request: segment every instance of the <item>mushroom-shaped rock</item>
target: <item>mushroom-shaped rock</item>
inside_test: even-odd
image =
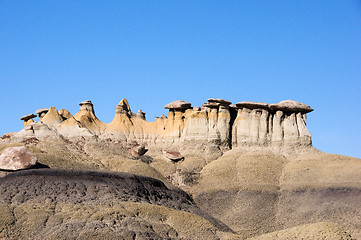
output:
[[[40,121],[42,118],[43,116],[44,118],[45,114],[50,110],[47,108],[41,108],[37,110],[36,109],[35,114],[38,114]]]
[[[144,120],[146,119],[145,116],[146,113],[141,110],[139,110],[135,115],[135,116]]]
[[[41,115],[39,114],[41,114],[45,112],[45,113],[49,111],[49,109],[47,108],[41,108],[37,110],[36,109],[35,114]]]
[[[232,103],[229,101],[224,99],[216,98],[211,98],[207,99],[208,102],[212,102],[219,103],[223,105],[229,105]]]
[[[35,114],[29,114],[27,115],[26,115],[20,118],[20,120],[27,121],[38,116],[34,115]]]
[[[254,109],[258,108],[265,109],[269,109],[269,105],[268,103],[260,102],[243,101],[241,102],[239,102],[235,104],[237,108],[243,108]]]
[[[174,101],[164,106],[165,108],[165,109],[182,110],[191,108],[191,103],[181,100],[176,100],[178,101]]]
[[[146,149],[144,145],[138,145],[130,149],[130,151],[131,155],[135,157],[139,157],[145,154],[148,150],[149,149]]]
[[[291,100],[286,100],[275,104],[271,104],[270,107],[273,110],[279,110],[287,112],[297,112],[308,113],[314,110],[310,106],[303,103]]]
[[[164,156],[173,161],[176,162],[181,160],[185,158],[178,152],[174,151],[163,150],[162,152],[164,155]]]
[[[37,163],[37,159],[35,155],[29,151],[26,147],[22,146],[20,147],[10,147],[5,149],[0,155],[0,169],[7,170],[16,170],[25,169],[29,168],[33,166]]]
[[[221,105],[220,103],[216,102],[206,102],[208,103],[204,103],[202,106],[202,107],[217,108]]]
[[[78,104],[81,106],[84,105],[89,104],[93,105],[91,101],[90,100],[86,100]]]
[[[89,100],[85,100],[87,101],[84,101],[78,104],[80,105],[79,111],[81,111],[85,110],[89,112],[93,112],[94,111],[92,102]]]

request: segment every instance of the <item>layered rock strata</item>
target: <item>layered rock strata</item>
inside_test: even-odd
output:
[[[27,137],[35,137],[39,138],[52,136],[53,137],[107,139],[125,141],[135,141],[148,144],[162,144],[170,147],[175,144],[203,144],[214,145],[226,150],[236,147],[247,147],[251,146],[270,147],[291,146],[311,146],[311,136],[306,125],[306,114],[314,110],[308,106],[299,102],[289,100],[274,104],[255,102],[241,102],[234,104],[227,100],[216,98],[210,98],[200,107],[192,107],[191,103],[179,100],[168,104],[164,107],[169,110],[168,117],[163,115],[152,122],[146,122],[145,113],[139,110],[137,114],[133,113],[126,99],[122,99],[116,107],[113,121],[107,124],[102,122],[96,117],[93,104],[90,100],[81,102],[79,112],[73,116],[69,111],[63,109],[58,112],[54,107],[37,112],[41,121],[24,124],[26,128],[13,136],[22,138]],[[26,117],[25,121],[30,120]]]

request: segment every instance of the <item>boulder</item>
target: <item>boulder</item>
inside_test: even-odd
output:
[[[211,98],[207,99],[208,102],[212,102],[219,103],[223,105],[229,105],[232,103],[229,101],[224,99],[216,98]]]
[[[165,108],[165,109],[182,110],[188,109],[191,108],[191,103],[181,100],[176,100],[178,101],[174,101],[164,106]]]
[[[137,145],[130,149],[130,152],[133,157],[139,157],[145,154],[148,150],[149,149],[146,149],[144,145]]]
[[[265,109],[269,109],[269,105],[268,103],[260,102],[243,101],[241,102],[239,102],[235,104],[237,108],[245,108],[254,109],[258,108]]]
[[[310,106],[303,103],[291,100],[286,100],[275,104],[271,104],[270,107],[271,109],[276,111],[279,110],[286,112],[297,112],[308,113],[313,111],[314,109],[313,110]]]
[[[27,115],[26,115],[20,118],[20,120],[27,121],[38,116],[34,115],[35,114],[29,114]]]
[[[164,155],[164,156],[173,161],[176,162],[181,160],[185,158],[178,152],[174,151],[163,150],[162,152]]]
[[[29,168],[33,166],[37,163],[37,157],[32,153],[26,148],[26,147],[23,146],[19,147],[10,147],[5,149],[0,155],[0,169],[5,170],[18,170],[25,169]]]
[[[201,111],[201,107],[197,106],[196,106],[192,108],[194,109],[192,110],[197,111]]]

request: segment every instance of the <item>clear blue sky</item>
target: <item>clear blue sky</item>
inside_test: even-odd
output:
[[[211,97],[225,98],[235,103],[239,101],[259,101],[271,103],[289,99],[305,102],[316,110],[308,115],[308,127],[312,134],[314,146],[323,151],[353,156],[361,158],[361,1],[351,0],[258,1],[254,0],[224,1],[99,1],[20,1],[0,0],[0,79],[1,83],[0,106],[2,114],[0,121],[0,134],[22,130],[22,123],[19,118],[40,108],[54,106],[59,110],[64,108],[75,114],[78,110],[78,102],[89,99],[93,101],[98,118],[105,122],[110,122],[114,115],[115,107],[122,98],[127,98],[134,113],[140,108],[147,113],[147,120],[152,120],[166,111],[162,106],[174,100],[187,100],[197,107]]]

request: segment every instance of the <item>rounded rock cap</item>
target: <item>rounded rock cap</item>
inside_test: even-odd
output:
[[[303,103],[291,100],[286,100],[278,103],[272,104],[270,106],[271,109],[274,110],[278,110],[292,112],[299,112],[308,113],[313,111],[314,109],[313,110],[310,106]]]
[[[178,101],[174,101],[164,106],[165,109],[171,109],[178,110],[182,110],[191,108],[191,103],[181,100],[176,100]]]
[[[239,102],[234,105],[239,108],[244,108],[242,107],[253,109],[258,108],[269,109],[269,105],[268,103],[260,102],[243,101],[241,102]]]
[[[50,111],[49,110],[49,108],[41,108],[37,110],[36,109],[35,114],[41,115],[40,114],[42,113]]]
[[[27,115],[26,115],[20,118],[20,120],[26,121],[33,118],[37,117],[37,116],[33,114],[29,114]]]
[[[93,105],[91,101],[89,100],[85,100],[87,101],[84,101],[78,104],[81,106],[84,105],[89,104]]]
[[[227,100],[218,98],[210,98],[206,100],[209,102],[213,102],[222,104],[229,105],[231,104],[231,102]]]
[[[205,102],[202,106],[203,108],[206,107],[213,108],[217,108],[222,104],[218,102],[208,102],[206,104]]]

